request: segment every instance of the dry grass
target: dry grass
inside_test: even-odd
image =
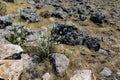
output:
[[[57,45],[56,48],[56,52],[59,52],[64,54],[69,58],[71,63],[66,75],[62,78],[59,80],[69,80],[69,78],[73,75],[73,71],[77,70],[78,69],[92,69],[94,72],[97,78],[97,80],[106,80],[100,75],[99,74],[100,70],[105,67],[109,67],[113,72],[120,70],[120,55],[116,55],[115,57],[108,57],[108,58],[104,55],[90,50],[84,46],[75,46],[61,45]],[[69,18],[65,20],[61,20],[59,21],[64,21],[68,23],[73,24],[88,31],[91,35],[93,35],[106,36],[101,32],[112,30],[114,35],[118,40],[119,41],[114,44],[120,44],[120,32],[115,30],[116,26],[120,27],[120,22],[118,21],[117,20],[116,25],[111,27],[110,25],[106,24],[105,23],[103,28],[99,28],[98,26],[91,22],[87,22],[77,23],[70,21],[71,18]],[[17,0],[17,3],[13,4],[14,3],[8,3],[7,7],[7,14],[16,14],[18,13],[17,10],[33,5],[27,4],[27,0]],[[57,79],[53,73],[53,69],[52,69],[50,64],[48,60],[41,65],[37,65],[30,66],[33,68],[33,72],[34,70],[38,72],[40,78],[46,71],[50,72],[54,77],[55,78],[51,80],[55,80]],[[43,21],[34,23],[30,23],[28,24],[24,21],[22,21],[23,24],[30,28],[35,30],[39,30],[41,26],[46,26],[49,30],[51,25],[52,26],[54,22],[52,22],[48,19],[44,19]],[[42,9],[38,10],[37,11],[38,16],[41,12],[48,10],[52,11],[54,9],[49,6],[44,6]],[[25,72],[22,78],[22,80],[27,80],[29,79],[25,77],[30,77],[29,74],[28,74]],[[106,45],[105,43],[101,43],[102,46],[107,49],[111,49],[111,45]],[[69,2],[65,3],[63,3],[60,5],[67,6],[69,5]],[[20,20],[20,18],[14,20],[15,22],[19,22]],[[80,52],[84,52],[85,54],[86,55],[81,55]],[[97,57],[93,57],[90,55],[93,55]],[[105,63],[100,63],[103,61],[105,61]],[[110,8],[111,7],[108,7],[108,11]],[[58,19],[55,20],[58,21]],[[25,75],[27,74],[28,76]],[[99,0],[100,1],[102,0]]]

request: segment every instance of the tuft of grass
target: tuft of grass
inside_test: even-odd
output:
[[[41,60],[44,60],[50,56],[50,54],[55,52],[55,45],[53,41],[51,40],[51,36],[49,36],[47,37],[44,32],[41,32],[40,34],[39,43],[40,51],[40,55],[39,56]]]

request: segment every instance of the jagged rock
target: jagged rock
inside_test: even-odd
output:
[[[75,70],[74,76],[69,79],[71,80],[96,80],[96,78],[92,71],[90,70],[77,70],[76,72]]]
[[[36,22],[40,21],[40,19],[36,13],[36,9],[32,7],[28,7],[21,12],[23,13],[20,13],[21,18],[25,20],[26,21],[32,22]]]
[[[102,75],[106,77],[108,77],[112,75],[112,71],[108,68],[106,67],[99,73]]]
[[[9,57],[12,56],[12,55],[17,53],[18,54],[22,54],[20,53],[24,51],[23,50],[20,46],[11,44],[3,44],[1,45],[0,46],[0,59],[4,59]]]
[[[93,50],[97,51],[101,48],[100,47],[99,39],[98,39],[95,37],[88,37],[84,39],[83,45],[88,45],[86,46],[90,49],[94,49]]]
[[[50,73],[46,72],[48,73],[45,73],[42,77],[43,80],[50,80],[51,76]]]
[[[5,80],[20,80],[21,77],[20,77],[22,73],[23,69],[29,67],[29,66],[31,62],[31,60],[29,56],[25,54],[23,56],[22,54],[22,59],[18,60],[0,60],[0,65],[1,63],[0,68],[0,79]]]
[[[60,76],[64,76],[69,66],[70,61],[69,60],[64,54],[57,53],[53,53],[50,57],[50,60],[53,65],[53,67],[56,73]]]
[[[57,38],[57,42],[59,42],[63,44],[74,45],[78,45],[83,43],[83,39],[87,36],[87,33],[84,31],[80,30],[76,27],[74,25],[70,25],[61,23],[56,23],[55,26],[52,31],[53,33],[52,32],[54,39],[55,37],[55,41]]]
[[[11,18],[10,18],[7,16],[0,16],[0,29],[3,28],[4,28],[9,25],[12,25],[12,21]]]

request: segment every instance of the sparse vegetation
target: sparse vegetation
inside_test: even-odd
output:
[[[46,33],[41,32],[40,35],[39,41],[40,39],[39,43],[40,51],[41,52],[40,55],[40,59],[43,60],[46,58],[48,58],[51,53],[55,52],[55,45],[53,41],[51,41],[51,36],[48,37],[44,34]]]
[[[23,45],[25,43],[26,39],[26,36],[30,33],[27,31],[28,30],[24,28],[26,27],[22,26],[22,24],[13,24],[12,26],[8,26],[8,28],[10,32],[10,36],[5,36],[8,41],[14,44]]]

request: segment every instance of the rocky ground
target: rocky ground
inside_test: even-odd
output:
[[[0,80],[120,80],[120,0],[0,0]]]

